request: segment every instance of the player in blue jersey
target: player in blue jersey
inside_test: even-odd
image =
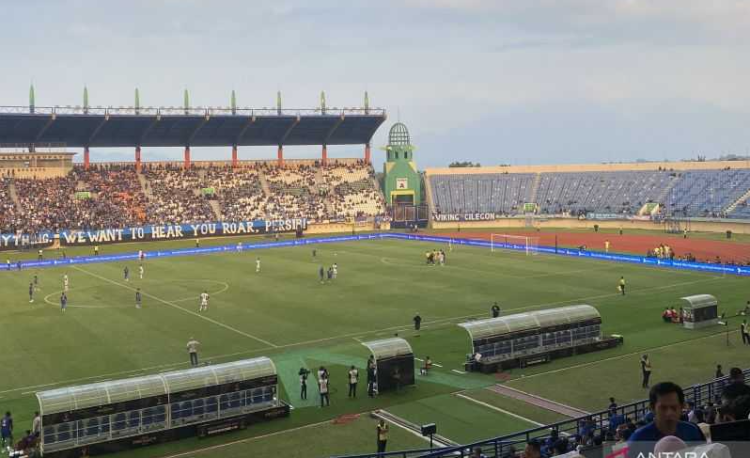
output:
[[[66,311],[68,298],[65,292],[64,291],[61,295],[60,300],[61,311],[64,312]]]
[[[126,266],[123,271],[124,276],[124,280],[127,282],[129,282],[129,268]]]
[[[135,295],[136,307],[137,309],[141,309],[142,301],[142,296],[140,290],[140,288],[138,288]]]
[[[34,301],[34,296],[33,298],[34,292],[34,287],[33,283],[30,283],[29,286],[29,303],[33,303]]]

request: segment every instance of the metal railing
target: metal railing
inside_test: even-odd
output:
[[[182,107],[178,106],[160,107],[137,107],[92,106],[88,107],[80,106],[60,106],[48,107],[36,106],[32,108],[28,106],[0,106],[0,114],[57,115],[80,115],[103,116],[113,115],[136,116],[219,116],[238,116],[242,117],[265,116],[324,116],[328,117],[349,116],[386,116],[386,110],[382,108],[344,107],[308,108],[308,109],[265,107],[260,108],[202,107]]]
[[[609,410],[603,410],[591,414],[526,430],[511,434],[453,447],[448,447],[430,450],[420,449],[389,452],[385,454],[370,453],[357,455],[339,456],[333,458],[370,458],[389,457],[416,458],[469,457],[472,450],[476,447],[481,448],[483,454],[489,458],[503,458],[513,456],[513,452],[520,452],[526,443],[534,439],[539,440],[548,438],[552,431],[556,431],[562,437],[581,437],[595,433],[601,433],[608,430],[610,419],[612,415]],[[729,378],[726,376],[706,383],[695,385],[684,389],[686,402],[691,402],[698,406],[703,406],[710,402],[718,403],[721,391],[729,382]],[[617,407],[615,414],[636,422],[645,418],[651,410],[648,399]],[[746,384],[750,379],[750,369],[745,369],[743,373]]]

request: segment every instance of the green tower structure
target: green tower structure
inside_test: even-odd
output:
[[[404,124],[398,122],[392,126],[389,132],[388,144],[384,149],[387,155],[384,167],[384,189],[386,204],[394,206],[403,205],[410,205],[417,206],[421,204],[421,179],[414,161],[413,154],[415,147],[411,145],[408,129]]]

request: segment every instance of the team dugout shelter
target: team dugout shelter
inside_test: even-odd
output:
[[[5,145],[27,145],[32,152],[37,146],[60,145],[70,148],[83,148],[83,167],[89,167],[91,148],[133,147],[135,152],[135,166],[141,168],[141,147],[184,147],[184,167],[190,168],[192,147],[231,147],[233,165],[238,166],[237,148],[241,146],[278,146],[278,165],[284,165],[284,146],[321,146],[321,164],[328,163],[327,150],[328,145],[364,145],[364,160],[369,163],[371,153],[370,142],[376,131],[386,119],[385,109],[369,107],[369,99],[366,93],[364,107],[350,108],[326,107],[325,94],[321,93],[320,107],[307,109],[287,109],[282,107],[280,92],[275,108],[238,108],[233,91],[230,107],[192,107],[189,103],[189,95],[185,90],[184,107],[141,107],[137,90],[134,107],[93,107],[88,105],[88,91],[84,90],[84,102],[82,106],[36,106],[33,87],[31,87],[29,106],[0,106],[0,149]]]
[[[553,359],[617,346],[623,341],[620,336],[604,337],[601,329],[602,321],[599,312],[592,306],[583,304],[517,314],[467,322],[458,325],[467,331],[471,340],[471,353],[467,359],[466,370],[490,373],[503,369],[528,366],[549,361]]]
[[[719,320],[718,311],[718,301],[714,296],[707,294],[701,294],[681,298],[682,304],[682,317],[684,329],[697,329],[718,324]]]
[[[389,338],[380,340],[365,342],[361,343],[370,351],[376,364],[376,386],[378,393],[391,390],[396,390],[402,387],[415,384],[415,372],[414,354],[410,345],[405,339],[399,338]]]
[[[49,390],[36,393],[42,420],[41,449],[45,457],[75,457],[102,454],[192,436],[208,436],[226,431],[242,429],[251,424],[289,415],[290,407],[278,398],[278,377],[274,363],[267,357],[251,359],[145,376]]]

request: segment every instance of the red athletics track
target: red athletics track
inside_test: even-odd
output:
[[[699,261],[715,262],[717,255],[724,262],[735,262],[741,264],[750,264],[750,244],[691,238],[684,239],[680,237],[651,235],[606,234],[601,233],[527,232],[518,232],[512,231],[508,235],[535,237],[539,239],[539,245],[546,246],[555,246],[555,237],[559,247],[577,247],[585,245],[588,250],[597,251],[604,251],[604,244],[606,240],[610,240],[610,252],[628,253],[642,255],[662,244],[670,246],[678,257],[690,252]],[[498,234],[503,233],[501,229],[491,232],[476,232],[472,231],[447,233],[443,232],[435,233],[440,236],[471,239],[490,240],[492,233]]]

